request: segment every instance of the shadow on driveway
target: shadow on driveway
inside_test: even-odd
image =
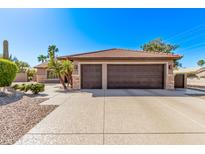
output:
[[[197,91],[198,90],[182,89],[169,90],[161,89],[109,89],[105,90],[99,89],[82,89],[84,90],[75,91],[73,92],[90,93],[88,94],[92,93],[92,96],[95,97],[119,97],[117,96],[122,97],[138,96],[143,97],[156,96],[167,97],[186,97],[190,95],[191,96],[205,96],[205,92]]]

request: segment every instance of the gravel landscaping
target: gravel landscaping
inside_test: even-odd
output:
[[[14,144],[19,138],[25,134],[33,127],[38,123],[52,111],[58,106],[50,105],[40,105],[38,104],[48,99],[44,98],[38,98],[26,96],[21,96],[17,97],[11,96],[6,96],[4,97],[0,97],[0,144]]]

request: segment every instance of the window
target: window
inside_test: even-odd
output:
[[[58,76],[51,70],[47,70],[47,79],[58,79]]]
[[[74,65],[73,74],[78,74],[78,65]]]

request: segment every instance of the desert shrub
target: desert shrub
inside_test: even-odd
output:
[[[20,84],[16,84],[11,87],[15,90],[18,90],[20,86],[18,85]]]
[[[3,87],[10,86],[14,79],[15,79],[17,71],[18,71],[18,69],[15,63],[5,59],[0,59],[0,87]]]
[[[31,90],[33,94],[38,94],[39,92],[43,92],[45,87],[45,85],[43,84],[38,83],[36,84],[31,84],[30,86],[30,90]]]
[[[24,85],[24,92],[28,92],[27,91],[31,90],[31,84],[26,84],[28,85]]]
[[[45,89],[45,85],[41,83],[37,83],[33,84],[20,84],[22,85],[16,84],[13,86],[11,87],[14,88],[16,90],[18,90],[26,92],[30,90],[33,94],[38,94],[39,92],[43,92]]]
[[[19,84],[19,89],[20,91],[24,91],[25,89],[25,84],[21,84],[20,86]]]
[[[189,78],[198,78],[198,76],[194,73],[188,73],[187,76]]]
[[[199,77],[204,79],[205,77],[205,76],[201,76]]]
[[[26,70],[27,75],[28,77],[28,81],[31,81],[36,74],[36,70],[34,69],[30,69],[30,68]]]

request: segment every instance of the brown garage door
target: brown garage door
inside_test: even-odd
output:
[[[102,65],[100,64],[82,64],[81,67],[81,88],[84,89],[101,89],[102,87]]]
[[[108,77],[107,81],[108,89],[155,89],[161,89],[165,86],[163,86],[164,76],[164,65],[159,64],[155,64],[149,65],[150,64],[145,65],[137,64],[131,64],[121,65],[123,64],[115,65],[111,64],[107,66],[108,71],[107,72],[107,77]]]

